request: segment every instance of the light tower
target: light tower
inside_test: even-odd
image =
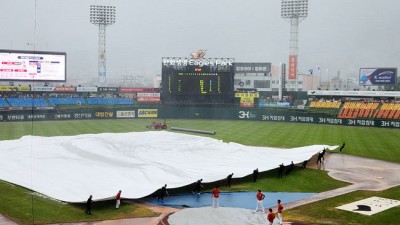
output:
[[[281,7],[281,17],[289,21],[291,26],[290,33],[290,50],[289,61],[288,80],[296,80],[296,88],[297,86],[297,73],[298,51],[298,33],[299,23],[303,20],[308,16],[308,0],[282,0]]]
[[[110,6],[90,5],[90,22],[95,25],[99,27],[98,40],[98,77],[100,85],[106,85],[106,27],[115,23],[116,13],[115,6]]]

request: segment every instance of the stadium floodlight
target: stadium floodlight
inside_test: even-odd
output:
[[[308,16],[308,0],[282,0],[281,5],[281,17],[289,21],[291,25],[290,36],[290,45],[289,68],[289,79],[297,79],[297,72],[298,40],[298,31],[299,23],[303,20]]]
[[[115,6],[90,5],[90,22],[95,25],[99,27],[98,42],[98,75],[99,83],[103,86],[106,82],[106,27],[111,25],[115,23],[116,19],[116,11]]]

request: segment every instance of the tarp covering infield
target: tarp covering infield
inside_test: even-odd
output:
[[[292,161],[296,164],[308,159],[324,148],[334,149],[338,146],[314,145],[289,149],[247,146],[235,143],[225,143],[220,140],[206,137],[162,131],[150,131],[146,132],[116,133],[88,134],[73,136],[42,137],[36,136],[25,136],[17,140],[0,141],[0,179],[15,184],[19,185],[59,200],[67,202],[85,202],[89,195],[93,195],[93,200],[113,199],[118,190],[122,190],[122,197],[135,199],[147,196],[166,184],[171,188],[179,187],[191,184],[202,178],[205,183],[224,179],[229,174],[233,172],[235,177],[243,177],[250,174],[257,167],[260,172],[277,168],[280,164],[289,165]]]

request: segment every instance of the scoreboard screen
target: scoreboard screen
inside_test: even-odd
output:
[[[0,49],[0,80],[11,81],[66,81],[66,52],[52,52],[34,51],[30,51],[8,50]]]
[[[233,59],[193,59],[171,58],[163,58],[162,73],[162,94],[165,99],[179,100],[180,98],[187,100],[191,100],[195,102],[200,101],[212,101],[212,98],[206,98],[206,96],[219,97],[227,97],[221,99],[227,99],[234,94],[234,86],[233,82],[234,74]],[[222,98],[213,98],[215,100]]]

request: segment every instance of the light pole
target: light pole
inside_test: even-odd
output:
[[[98,75],[99,83],[102,85],[106,84],[106,27],[115,23],[116,13],[115,6],[90,5],[90,22],[95,25],[99,27],[98,42]]]
[[[289,21],[291,26],[290,33],[290,48],[289,63],[288,80],[296,80],[296,88],[298,83],[297,78],[297,74],[298,52],[298,31],[299,23],[303,20],[308,16],[308,0],[282,0],[281,5],[281,17]]]
[[[330,87],[330,82],[329,69],[326,69],[327,79],[328,77],[327,84],[327,88],[329,91]]]

